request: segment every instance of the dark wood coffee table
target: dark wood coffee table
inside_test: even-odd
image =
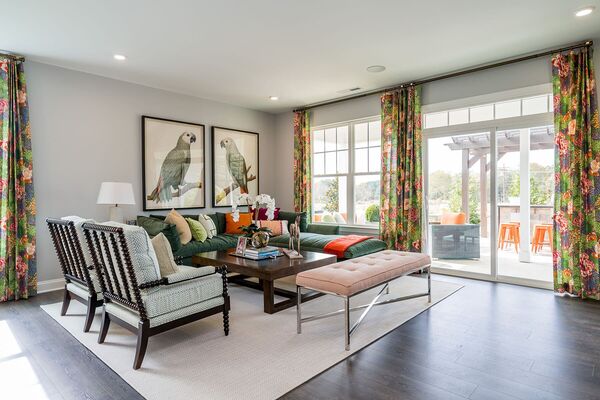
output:
[[[196,254],[192,258],[192,264],[200,266],[217,266],[226,265],[229,272],[240,274],[232,277],[228,281],[241,285],[263,291],[264,303],[264,312],[272,314],[294,306],[296,302],[296,292],[274,287],[274,280],[294,275],[303,271],[335,263],[338,259],[333,255],[307,251],[300,251],[304,258],[300,259],[291,259],[284,255],[273,259],[257,261],[231,255],[235,248],[223,251],[215,251]],[[311,300],[323,294],[313,292],[304,294],[302,298],[303,302]],[[274,295],[286,297],[287,300],[275,303]],[[258,283],[247,280],[249,277],[258,278]]]

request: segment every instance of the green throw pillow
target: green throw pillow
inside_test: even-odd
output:
[[[159,234],[159,233],[163,233],[168,240],[174,253],[178,251],[182,247],[178,232],[175,225],[169,224],[159,219],[143,216],[137,216],[137,225],[143,227],[147,232],[151,238],[152,238]]]
[[[190,228],[192,235],[193,239],[200,242],[204,242],[207,238],[208,235],[206,230],[201,223],[197,220],[190,218],[185,218]]]

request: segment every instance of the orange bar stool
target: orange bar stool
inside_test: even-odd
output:
[[[548,245],[552,251],[552,224],[540,224],[534,226],[534,231],[532,245],[532,250],[535,254],[542,249],[544,245]],[[546,235],[549,238],[546,241]]]
[[[513,243],[516,253],[518,253],[520,242],[520,223],[516,222],[510,222],[508,223],[501,223],[499,229],[498,248],[502,249],[507,248]]]

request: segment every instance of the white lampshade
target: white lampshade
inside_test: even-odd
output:
[[[135,204],[132,183],[116,182],[103,182],[101,185],[97,200],[97,204],[110,204],[115,205],[119,204],[124,205],[131,205]]]

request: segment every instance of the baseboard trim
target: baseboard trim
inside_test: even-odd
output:
[[[58,279],[54,279],[42,281],[38,282],[38,288],[37,293],[44,293],[63,289],[65,284],[64,278],[56,278]]]

